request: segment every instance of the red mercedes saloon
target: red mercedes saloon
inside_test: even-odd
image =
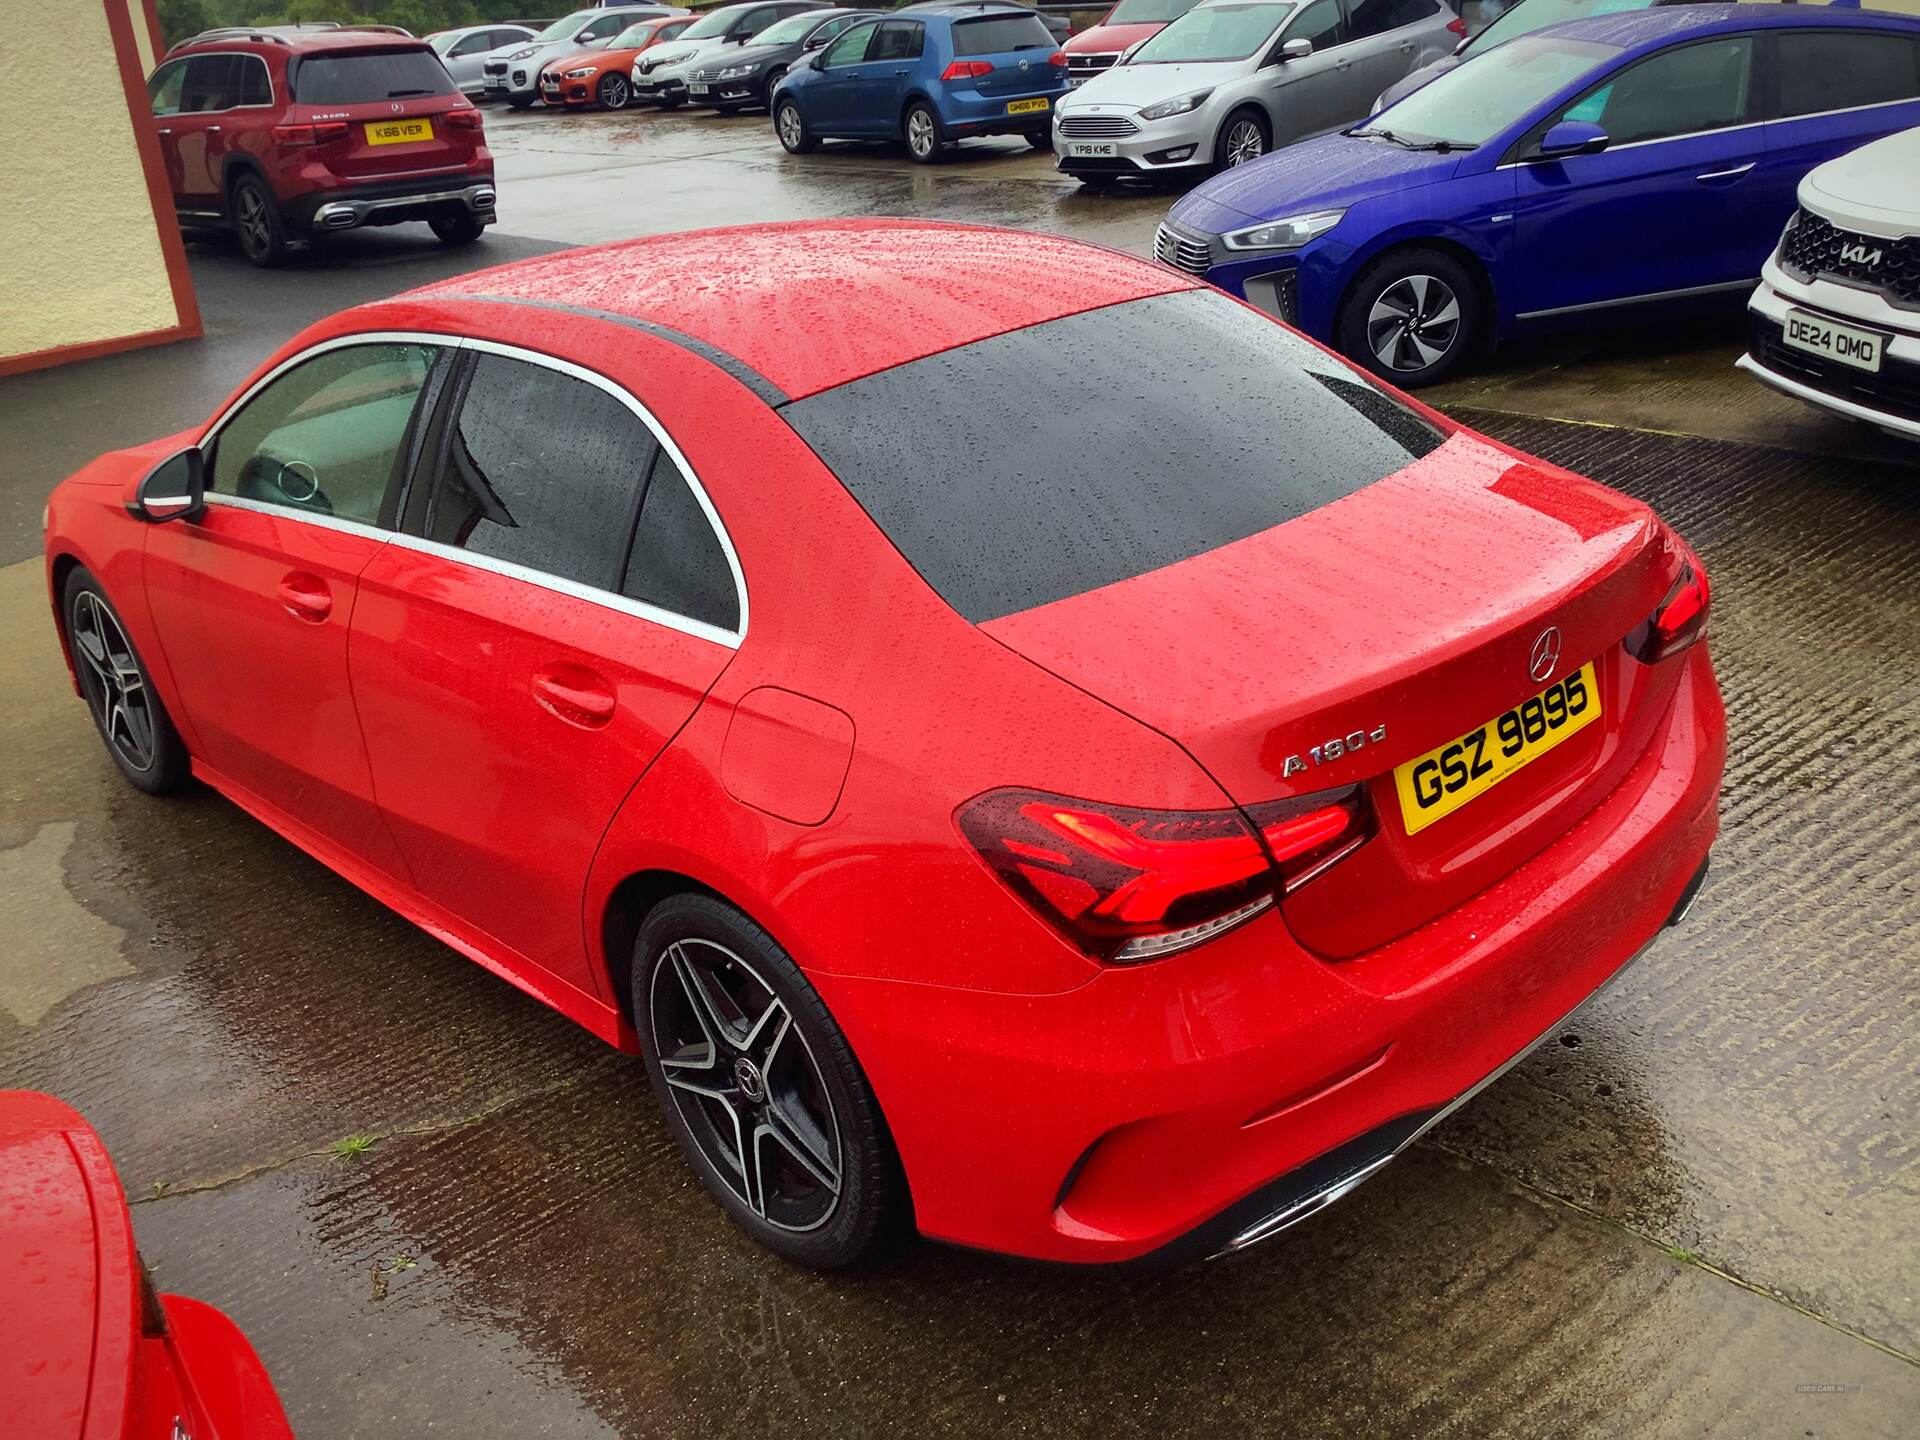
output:
[[[97,460],[55,490],[46,535],[47,581],[76,686],[125,777],[152,793],[198,778],[432,934],[644,1062],[669,1124],[704,1184],[749,1233],[794,1260],[840,1266],[901,1231],[1056,1262],[1164,1260],[1241,1248],[1347,1191],[1551,1030],[1689,906],[1716,832],[1725,720],[1706,645],[1708,581],[1696,556],[1644,504],[1491,441],[1396,393],[1259,312],[1170,269],[1058,237],[927,223],[855,221],[703,232],[565,252],[447,281],[322,321],[283,347],[200,427]]]

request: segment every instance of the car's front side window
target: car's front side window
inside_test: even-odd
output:
[[[485,352],[478,356],[446,444],[439,484],[430,503],[425,527],[428,540],[612,593],[619,592],[635,518],[658,445],[650,429],[629,406],[601,386],[529,361]]]
[[[1750,107],[1753,43],[1751,36],[1693,43],[1663,51],[1625,69],[1566,109],[1559,119],[1595,123],[1605,130],[1613,145],[1664,139],[1740,125],[1752,117]]]
[[[381,523],[385,500],[398,481],[413,415],[442,347],[406,342],[350,345],[323,352],[276,377],[226,420],[215,437],[209,474],[211,493],[372,525]]]
[[[159,116],[174,115],[180,108],[188,64],[187,60],[178,60],[162,66],[149,78],[148,87],[152,114]]]
[[[1299,11],[1283,33],[1282,44],[1289,40],[1304,39],[1310,42],[1316,51],[1322,51],[1342,43],[1347,38],[1343,18],[1338,0],[1315,0]]]
[[[1350,7],[1350,38],[1357,40],[1387,33],[1431,17],[1437,10],[1438,0],[1357,0]]]
[[[861,63],[866,57],[867,51],[877,29],[877,25],[870,23],[847,32],[831,45],[824,54],[822,63],[825,68]]]

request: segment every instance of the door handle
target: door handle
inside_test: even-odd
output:
[[[1748,162],[1746,164],[1728,169],[1700,174],[1695,178],[1699,181],[1706,182],[1721,179],[1737,178],[1752,170],[1757,162]]]
[[[905,77],[910,73],[910,69],[898,69],[893,73],[898,77]]]
[[[278,594],[284,607],[294,618],[311,623],[322,623],[329,618],[332,607],[332,598],[325,582],[315,576],[302,572],[293,572],[282,578],[278,587]]]
[[[222,127],[218,125],[209,125],[204,128],[205,133],[213,134],[221,132]]]
[[[169,136],[173,133],[171,128],[165,127],[161,127],[157,129],[157,134],[164,136]]]
[[[532,695],[541,706],[565,722],[584,728],[596,729],[606,726],[616,713],[617,701],[612,686],[600,675],[582,666],[563,664],[536,673],[532,682]]]

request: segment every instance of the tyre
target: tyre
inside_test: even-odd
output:
[[[243,173],[233,183],[229,193],[229,214],[243,253],[250,262],[262,268],[272,268],[283,263],[287,255],[287,228],[276,198],[262,179],[252,173]]]
[[[727,104],[716,104],[712,107],[717,115],[724,117],[729,117],[740,113],[745,107],[737,102]]]
[[[428,222],[436,237],[445,245],[454,246],[469,244],[479,239],[485,228],[481,221],[470,211],[463,209],[459,211],[431,217]]]
[[[909,158],[918,164],[932,164],[938,160],[946,143],[939,119],[929,105],[917,101],[908,107],[903,118],[902,132]]]
[[[537,97],[532,94],[523,95],[510,93],[506,98],[511,109],[518,111],[529,108],[534,104]]]
[[[1402,387],[1426,386],[1448,377],[1480,349],[1487,329],[1479,284],[1466,265],[1449,253],[1437,249],[1411,248],[1389,253],[1367,267],[1353,282],[1337,316],[1334,336],[1337,348],[1361,365]]]
[[[1025,136],[1030,147],[1036,150],[1046,150],[1051,149],[1052,143],[1051,131],[1047,130],[1028,131]]]
[[[1219,169],[1232,168],[1265,155],[1271,147],[1271,135],[1266,117],[1254,110],[1240,110],[1231,114],[1221,128],[1215,145],[1215,164]]]
[[[791,100],[782,100],[777,106],[774,115],[776,133],[784,149],[790,153],[801,154],[816,150],[819,141],[809,132],[798,106]]]
[[[82,693],[109,755],[133,786],[153,796],[179,791],[190,776],[189,756],[118,616],[97,580],[85,569],[75,568],[63,583],[62,618]]]
[[[664,96],[656,101],[658,108],[669,111],[679,108],[684,102],[685,97],[680,95]]]
[[[839,1268],[872,1256],[904,1231],[908,1211],[904,1181],[879,1106],[840,1030],[804,976],[773,938],[734,908],[707,894],[685,894],[664,900],[649,913],[637,937],[632,962],[633,1015],[653,1087],[672,1130],[704,1186],[743,1229],[784,1258],[816,1268]]]
[[[773,92],[787,72],[786,67],[775,67],[769,71],[764,80],[762,88],[761,105],[771,112],[773,104]]]
[[[632,95],[630,82],[627,76],[616,71],[602,76],[596,90],[596,100],[603,110],[617,111],[625,109],[631,101]]]

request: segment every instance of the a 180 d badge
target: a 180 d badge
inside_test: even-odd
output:
[[[1295,754],[1287,756],[1283,768],[1283,778],[1341,758],[1366,747],[1384,742],[1387,734],[1387,727],[1383,724],[1370,730],[1355,731],[1343,737],[1336,737],[1309,748],[1305,755]]]

